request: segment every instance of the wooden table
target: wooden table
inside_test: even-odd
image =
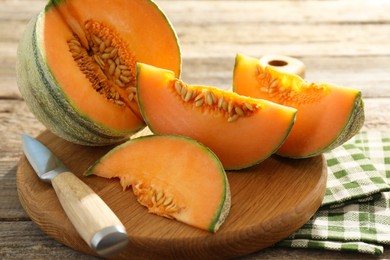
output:
[[[390,1],[238,1],[172,1],[155,0],[169,17],[179,36],[182,49],[183,65],[182,78],[188,82],[215,85],[226,89],[230,87],[235,54],[239,52],[257,57],[267,54],[282,54],[298,58],[306,64],[306,79],[316,81],[328,81],[340,85],[361,89],[365,101],[366,115],[365,130],[388,130],[390,126],[390,36]],[[67,258],[88,259],[92,258],[62,245],[46,236],[28,217],[21,206],[17,194],[15,179],[17,163],[22,153],[20,134],[25,133],[35,136],[45,129],[28,110],[17,88],[15,74],[16,47],[21,34],[29,19],[45,5],[45,0],[0,0],[0,139],[2,143],[0,147],[0,259],[62,259]],[[340,258],[359,259],[376,258],[368,255],[315,250],[270,248],[242,258],[246,259],[275,258],[279,259]],[[386,246],[384,255],[379,258],[390,259],[390,246]]]

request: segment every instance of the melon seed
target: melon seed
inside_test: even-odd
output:
[[[136,87],[132,86],[130,87],[128,87],[125,89],[131,92],[136,93]]]
[[[228,105],[227,110],[229,114],[232,112],[233,108],[233,100],[230,100],[228,103]]]
[[[130,82],[130,78],[123,75],[120,75],[119,78],[123,83],[129,83]]]
[[[184,101],[187,102],[192,98],[193,94],[193,93],[192,89],[188,89],[186,94],[184,98]]]
[[[182,87],[181,90],[181,96],[184,100],[184,98],[187,92],[187,87],[183,84],[180,86]]]
[[[175,87],[176,92],[180,95],[181,95],[181,83],[179,81],[175,81],[174,85]]]
[[[122,106],[126,105],[125,104],[123,101],[119,100],[115,100],[114,102],[119,105]]]
[[[99,50],[100,52],[104,52],[105,48],[106,50],[106,46],[104,42],[105,41],[102,41],[99,46]]]
[[[270,87],[271,89],[276,87],[279,83],[279,80],[278,79],[274,79],[270,84]]]
[[[129,101],[131,102],[132,101],[134,97],[134,93],[133,92],[129,94],[128,97]]]
[[[218,101],[218,108],[222,108],[222,105],[224,101],[224,97],[222,95]]]
[[[106,60],[110,58],[110,55],[107,53],[103,53],[101,56],[101,58]]]
[[[116,79],[119,78],[119,77],[121,73],[121,71],[119,67],[117,66],[115,69],[114,75],[114,79],[115,77]]]
[[[110,65],[109,66],[108,74],[112,76],[114,73],[116,68],[115,63],[110,60],[107,61],[111,61]]]
[[[211,96],[213,95],[211,91],[207,91],[205,95],[205,100],[208,105],[213,105],[214,101],[213,97]]]
[[[198,99],[200,100],[195,101],[195,107],[197,107],[201,106],[204,102],[204,100],[202,99]]]
[[[158,208],[163,202],[163,200],[161,199],[155,202],[157,203],[155,204]]]
[[[163,205],[166,206],[170,205],[173,201],[173,196],[170,196],[168,197],[164,200]]]
[[[123,70],[122,69],[121,74],[125,76],[130,76],[131,75],[131,71],[127,69]]]
[[[204,95],[202,92],[196,96],[194,100],[194,101],[198,101],[202,99],[203,99]]]
[[[172,203],[173,204],[168,205],[165,209],[167,212],[172,213],[176,212],[177,210],[176,209],[176,205]]]
[[[163,192],[161,190],[157,192],[156,197],[156,201],[160,201],[163,196]]]
[[[70,42],[71,43],[80,47],[81,47],[81,46],[80,42],[74,39],[71,39]]]
[[[222,109],[227,112],[228,112],[228,104],[225,99],[223,99],[222,104]]]
[[[151,195],[151,200],[153,205],[157,204],[156,197],[156,193],[155,193]]]
[[[236,121],[238,119],[239,115],[237,114],[230,116],[227,121],[230,123]]]
[[[215,95],[212,91],[210,91],[208,92],[211,98],[213,103],[216,103],[217,101],[217,99]]]
[[[258,79],[262,79],[266,78],[267,74],[266,73],[262,73],[258,75]]]
[[[92,38],[93,42],[97,45],[101,45],[100,44],[102,41],[99,37],[94,34],[92,34]]]
[[[116,56],[118,52],[118,49],[116,48],[112,49],[112,50],[109,55],[110,59],[111,58],[117,57]]]
[[[109,53],[115,48],[111,46],[106,48],[104,50],[105,53]],[[105,44],[108,45],[109,46],[109,44]]]
[[[244,111],[238,106],[237,105],[234,109],[237,114],[237,115],[242,116],[244,116]]]
[[[253,111],[254,110],[252,106],[249,102],[245,102],[244,104],[247,109],[251,111]]]
[[[116,79],[115,82],[115,84],[121,87],[125,87],[125,85],[118,79]]]
[[[80,53],[81,50],[79,46],[78,45],[70,44],[69,45],[69,50],[73,53]]]
[[[268,88],[266,87],[262,87],[259,89],[263,92],[269,93],[268,92]]]

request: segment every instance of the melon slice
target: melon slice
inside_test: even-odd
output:
[[[296,109],[279,105],[268,101],[255,99],[212,87],[206,86],[188,85],[176,78],[174,72],[137,62],[137,94],[140,107],[144,119],[152,132],[160,134],[173,134],[187,136],[208,146],[218,157],[226,169],[234,170],[251,166],[264,160],[274,153],[283,142],[289,133],[295,118]]]
[[[133,139],[118,146],[109,152],[88,169],[84,175],[95,175],[106,178],[119,178],[124,189],[131,186],[139,202],[146,207],[152,213],[177,220],[195,227],[212,232],[216,232],[224,221],[229,213],[231,202],[229,184],[223,166],[213,152],[203,145],[189,138],[178,136],[167,136],[151,135]]]
[[[177,37],[171,25],[162,11],[150,0],[129,1],[125,0],[53,0],[48,2],[45,8],[30,21],[19,44],[17,66],[17,78],[20,91],[31,111],[52,132],[72,142],[88,145],[104,145],[119,142],[145,126],[135,98],[135,65],[137,61],[147,62],[174,71],[176,75],[180,74],[181,57]]]
[[[237,54],[235,63],[233,81],[233,91],[239,94],[264,99],[287,106],[293,107],[297,109],[297,119],[291,132],[282,146],[278,149],[277,153],[282,156],[296,158],[302,158],[314,156],[328,151],[344,143],[358,132],[364,124],[364,107],[361,92],[355,89],[342,87],[326,83],[310,83],[305,81],[300,77],[296,75],[281,72],[270,66],[261,65],[258,59],[239,54]]]

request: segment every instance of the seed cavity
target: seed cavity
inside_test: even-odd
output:
[[[78,65],[80,69],[88,79],[95,90],[106,97],[109,101],[120,106],[125,106],[130,104],[130,102],[136,102],[135,95],[135,88],[130,88],[135,86],[135,69],[136,59],[133,53],[130,52],[128,46],[114,29],[103,23],[92,20],[87,20],[84,25],[86,37],[89,45],[88,48],[84,48],[76,34],[67,43],[71,54],[74,60]]]
[[[211,89],[209,89],[193,86],[189,86],[180,80],[177,79],[172,82],[172,88],[173,93],[177,94],[179,99],[180,99],[185,103],[192,104],[193,107],[197,108],[208,109],[216,111],[226,118],[227,122],[231,123],[237,121],[241,117],[248,117],[262,107],[259,104],[244,98],[231,97],[230,94],[225,94],[222,92],[215,92]]]
[[[255,70],[255,75],[259,84],[259,90],[270,97],[278,100],[277,103],[293,106],[297,104],[306,104],[318,101],[320,99],[325,95],[329,94],[329,90],[324,84],[310,83],[303,80],[301,81],[295,78],[292,78],[290,75],[281,73],[273,76],[267,67],[263,67],[258,65]]]
[[[148,208],[149,212],[169,218],[174,218],[173,214],[180,211],[183,207],[178,205],[174,198],[174,196],[160,189],[156,189],[153,185],[147,185],[140,181],[132,185],[133,191],[137,198],[138,202]]]

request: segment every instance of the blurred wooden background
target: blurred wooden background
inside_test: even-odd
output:
[[[269,54],[281,54],[296,57],[306,64],[306,79],[313,81],[325,81],[362,90],[366,109],[366,117],[365,130],[373,129],[386,131],[390,129],[390,19],[390,1],[383,0],[331,1],[198,1],[186,1],[156,0],[155,2],[163,9],[173,25],[179,37],[182,50],[182,78],[189,83],[195,83],[218,86],[227,90],[231,85],[235,53],[242,53],[257,57]],[[89,257],[66,247],[49,238],[32,223],[20,205],[17,195],[15,180],[16,167],[21,154],[21,145],[20,134],[25,133],[35,136],[45,129],[28,110],[17,88],[15,76],[16,52],[18,41],[29,19],[45,5],[46,1],[30,0],[0,0],[0,197],[0,259],[61,259],[66,258],[89,259]],[[262,259],[266,258],[285,259],[335,258],[358,259],[375,258],[369,255],[313,250],[270,248],[246,257],[244,259]],[[384,255],[379,258],[390,259],[390,247],[386,246]]]

